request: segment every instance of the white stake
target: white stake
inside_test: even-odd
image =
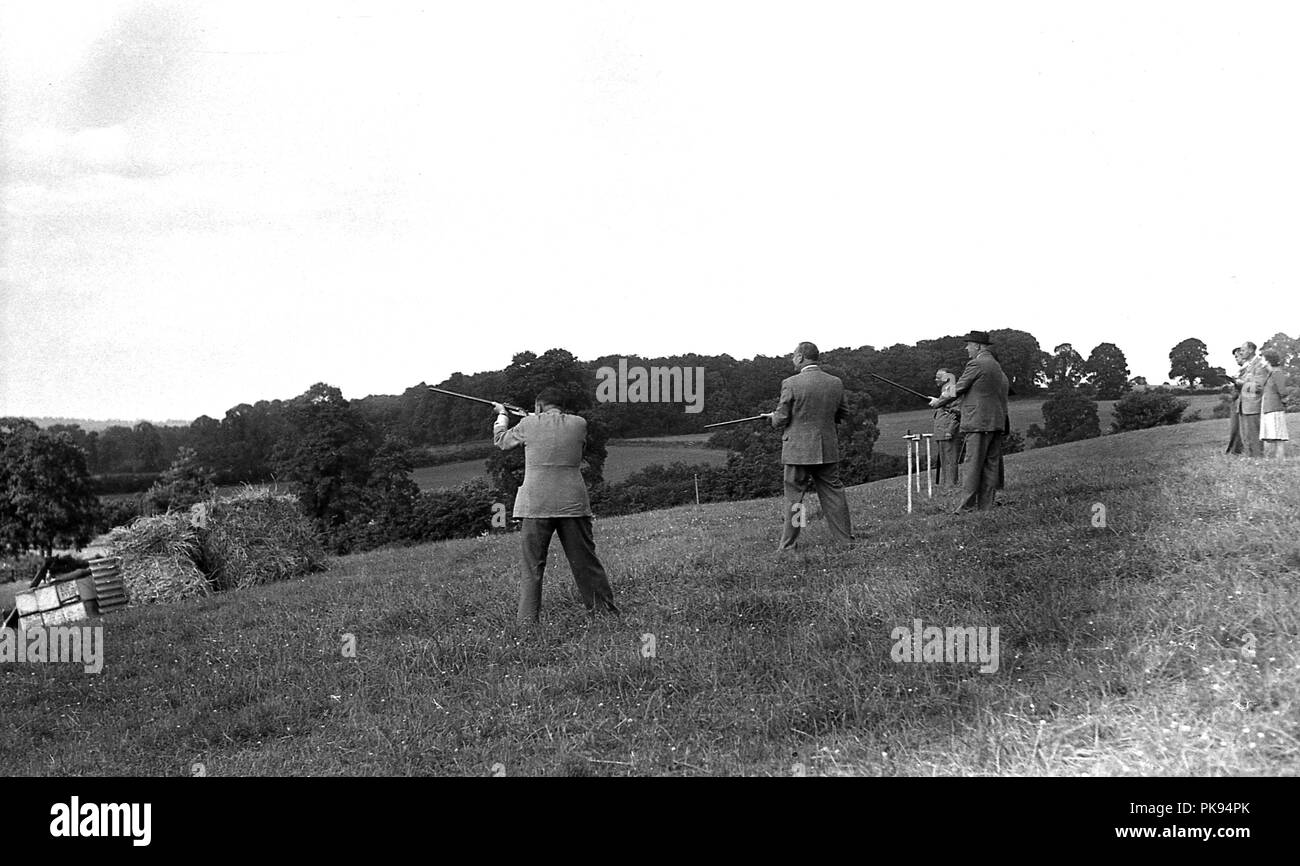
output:
[[[931,441],[933,434],[923,434],[926,447],[926,459],[927,495],[929,499],[933,497],[933,489],[932,478],[933,480],[932,468]]]
[[[907,513],[911,514],[913,509],[912,504],[912,441],[909,434],[904,437],[907,449],[907,473],[906,482],[907,504]]]

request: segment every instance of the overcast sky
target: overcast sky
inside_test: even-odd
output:
[[[1300,329],[1300,208],[1299,13],[1288,3],[733,3],[685,2],[157,3],[6,0],[0,8],[2,190],[0,415],[189,419],[261,399],[289,398],[324,380],[353,398],[507,365],[516,351],[565,347],[584,359],[607,353],[783,354],[804,338],[825,347],[889,344],[1010,326],[1033,332],[1046,350],[1067,340],[1084,354],[1102,340],[1119,344],[1134,374],[1166,380],[1170,347],[1198,336],[1225,367],[1233,344]]]

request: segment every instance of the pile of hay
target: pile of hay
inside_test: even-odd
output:
[[[301,511],[296,497],[290,494],[278,494],[264,489],[246,488],[238,494],[198,504],[191,510],[192,518],[199,531],[201,562],[217,590],[238,589],[287,579],[316,571],[323,567],[325,554],[311,522]]]
[[[185,514],[166,514],[139,518],[128,526],[114,528],[106,541],[112,555],[121,557],[122,575],[130,604],[169,602],[206,595],[212,590],[208,580],[196,564],[201,551],[199,533]]]

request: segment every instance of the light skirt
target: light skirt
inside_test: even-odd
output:
[[[1260,440],[1289,440],[1286,415],[1283,411],[1265,413],[1261,414],[1260,431]]]

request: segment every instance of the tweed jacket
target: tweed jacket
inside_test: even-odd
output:
[[[797,375],[789,377],[782,382],[780,401],[772,416],[772,426],[783,430],[782,463],[789,465],[811,465],[839,462],[838,436],[836,424],[848,415],[847,397],[842,380],[821,370],[816,364],[805,365]]]
[[[584,418],[553,409],[539,414],[529,414],[512,428],[494,427],[494,443],[503,450],[525,445],[525,477],[516,495],[513,517],[520,518],[579,517],[592,515],[588,493],[580,470],[588,425]]]

